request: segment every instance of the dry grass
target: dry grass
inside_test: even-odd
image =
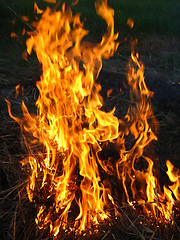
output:
[[[21,239],[25,240],[36,239],[53,239],[48,235],[47,231],[41,232],[36,229],[34,218],[36,213],[36,209],[28,200],[26,192],[27,173],[22,171],[19,162],[28,154],[22,139],[20,130],[18,125],[9,118],[3,98],[8,98],[12,104],[12,110],[15,115],[20,114],[20,105],[22,98],[33,112],[34,110],[34,104],[38,94],[35,86],[35,82],[39,77],[40,72],[39,65],[33,64],[28,68],[26,63],[14,68],[14,70],[10,70],[8,60],[7,64],[2,60],[4,64],[0,69],[1,98],[0,113],[0,173],[1,177],[0,190],[0,217],[1,227],[0,229],[1,239]],[[179,110],[177,106],[179,99],[175,94],[180,91],[178,81],[180,74],[179,53],[178,51],[180,44],[177,39],[167,39],[147,36],[141,39],[139,44],[140,56],[146,67],[146,80],[148,85],[155,93],[153,104],[155,110],[155,114],[159,121],[159,133],[160,143],[156,145],[156,151],[160,160],[161,171],[164,172],[165,164],[167,157],[178,167],[179,153],[180,146],[176,134],[180,135],[179,122]],[[116,199],[119,211],[119,215],[113,218],[111,223],[100,224],[98,230],[94,227],[90,236],[89,231],[85,232],[81,236],[66,232],[62,232],[61,239],[101,239],[105,240],[110,239],[125,239],[161,240],[166,239],[177,240],[180,234],[179,228],[180,222],[178,218],[178,212],[175,212],[174,219],[175,225],[159,225],[155,219],[149,219],[141,212],[142,206],[136,206],[137,211],[134,211],[131,206],[124,205]],[[102,94],[104,97],[104,109],[109,110],[116,106],[116,115],[121,118],[126,112],[129,105],[128,93],[125,89],[123,83],[127,71],[126,66],[128,59],[129,48],[125,48],[122,41],[118,54],[114,58],[109,61],[104,61],[102,71],[99,80],[103,85]],[[20,78],[25,88],[25,94],[18,99],[14,99],[15,90],[14,87],[19,82]],[[109,88],[113,88],[113,91],[109,98],[106,97],[106,92]],[[166,88],[174,94],[169,98],[164,92]],[[118,91],[122,88],[121,92]]]
[[[27,174],[23,172],[20,166],[19,161],[25,157],[27,153],[21,137],[19,126],[6,116],[1,125],[1,136],[0,153],[1,157],[0,162],[1,180],[2,178],[0,193],[0,201],[2,206],[0,214],[1,222],[1,233],[2,239],[21,239],[25,240],[36,239],[52,239],[52,237],[48,236],[48,231],[46,228],[43,232],[37,230],[34,221],[36,211],[33,205],[28,200],[26,190]],[[117,198],[116,203],[122,207],[117,207],[119,212],[118,216],[112,218],[110,225],[107,223],[101,224],[96,228],[95,226],[91,229],[81,235],[76,235],[75,232],[70,233],[68,229],[71,225],[70,221],[67,225],[67,231],[61,232],[60,239],[68,240],[73,239],[104,239],[102,240],[113,239],[122,240],[129,239],[155,240],[172,239],[177,239],[180,233],[179,230],[178,214],[174,216],[174,221],[175,223],[172,227],[170,224],[165,226],[157,224],[156,219],[147,218],[142,212],[142,205],[136,205],[136,211],[130,205],[122,205],[121,201]],[[120,96],[111,97],[110,101],[107,102],[107,109],[116,103],[117,106],[122,106],[121,112],[125,112],[123,102],[128,103],[126,94],[122,92]],[[144,204],[153,204],[148,202]],[[115,182],[113,186],[117,186]]]

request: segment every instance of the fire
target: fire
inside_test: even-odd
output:
[[[104,170],[107,175],[112,174],[116,175],[118,180],[122,182],[127,202],[132,206],[134,201],[142,205],[145,212],[158,218],[170,220],[175,202],[179,199],[179,174],[173,171],[173,166],[168,160],[167,165],[169,178],[173,185],[161,191],[152,160],[144,154],[144,148],[153,140],[157,140],[153,127],[149,124],[149,118],[154,119],[150,101],[153,93],[148,90],[144,80],[144,66],[138,59],[138,54],[132,53],[129,65],[128,82],[132,104],[123,120],[114,116],[115,108],[109,112],[104,112],[101,108],[103,104],[103,100],[100,94],[101,86],[96,82],[102,67],[102,58],[111,58],[118,47],[118,34],[114,32],[114,10],[107,6],[107,0],[95,4],[97,14],[106,21],[107,30],[100,43],[94,44],[85,42],[84,38],[88,35],[88,31],[84,29],[79,14],[73,16],[72,11],[63,4],[61,11],[53,12],[48,8],[43,12],[40,20],[36,25],[36,30],[27,41],[27,51],[30,55],[33,49],[36,53],[37,57],[42,66],[43,73],[36,85],[39,91],[39,96],[36,102],[37,115],[30,114],[24,102],[22,102],[23,120],[12,115],[10,105],[7,100],[9,116],[20,124],[29,153],[28,157],[21,162],[23,167],[29,172],[29,181],[27,185],[27,192],[30,201],[35,203],[38,209],[35,221],[40,229],[48,228],[53,236],[57,236],[61,229],[66,229],[67,223],[73,218],[73,228],[79,232],[105,221],[110,221],[111,214],[107,206],[112,204],[116,215],[118,210],[111,193],[110,183],[106,184],[106,181],[102,181],[100,174],[100,169]],[[100,160],[99,154],[107,142],[115,144],[119,147],[119,160],[111,159]],[[127,135],[134,137],[132,147],[127,149],[125,142]],[[142,170],[135,167],[141,158],[147,167]],[[26,133],[31,134],[31,140],[26,137]],[[73,208],[77,211],[72,216]],[[38,151],[33,149],[38,145]],[[146,206],[146,202],[153,203]],[[36,4],[36,10],[40,11]],[[131,190],[127,189],[130,184]],[[156,215],[159,210],[159,216]]]
[[[126,195],[127,202],[131,205],[137,203],[143,206],[143,208],[147,215],[156,217],[159,222],[167,222],[172,221],[173,207],[176,201],[180,200],[179,190],[180,184],[179,180],[180,176],[178,171],[173,172],[173,165],[167,160],[167,167],[168,169],[167,174],[173,185],[168,187],[163,187],[164,192],[162,192],[159,183],[157,176],[157,171],[153,168],[154,162],[149,157],[144,154],[145,147],[153,140],[157,140],[156,136],[149,124],[148,119],[150,118],[155,120],[150,100],[153,95],[147,88],[144,77],[144,68],[143,64],[139,62],[138,58],[139,58],[138,54],[131,53],[131,61],[129,62],[128,83],[130,87],[131,100],[133,101],[135,106],[130,106],[127,114],[125,117],[126,122],[120,122],[120,127],[122,123],[129,129],[126,129],[126,135],[130,134],[134,136],[134,145],[128,150],[125,148],[120,150],[120,158],[116,165],[118,178],[122,180],[123,187]],[[141,170],[137,168],[138,162],[142,164],[147,165],[146,169]],[[131,187],[131,191],[127,191],[128,183]],[[130,199],[130,194],[132,195],[132,199]],[[132,63],[136,64],[134,67]]]

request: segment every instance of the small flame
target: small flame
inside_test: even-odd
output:
[[[134,26],[134,22],[133,19],[129,18],[127,21],[127,25],[131,28],[135,27]]]
[[[30,21],[28,20],[30,19],[26,16],[22,16],[22,20],[26,22]]]
[[[48,3],[55,4],[56,2],[56,0],[43,0]]]
[[[108,98],[111,94],[113,90],[112,88],[108,90],[107,92],[107,96]]]
[[[20,85],[19,83],[16,87],[16,93],[15,98],[17,98],[19,94]]]
[[[11,36],[12,38],[16,38],[17,36],[17,34],[13,32],[11,32]]]
[[[168,169],[167,174],[170,180],[173,184],[174,185],[170,186],[169,187],[173,193],[175,197],[179,202],[180,200],[180,190],[179,192],[180,188],[179,190],[180,186],[180,175],[179,170],[174,171],[174,167],[170,161],[168,159],[166,163]]]
[[[36,2],[34,4],[34,12],[36,12],[38,14],[42,14],[43,12],[43,10],[39,9],[39,8]]]
[[[26,32],[25,28],[23,28],[22,32],[22,36],[24,36]]]

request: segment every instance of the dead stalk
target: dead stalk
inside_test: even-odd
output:
[[[137,221],[140,217],[140,215],[138,215],[138,217],[132,222],[134,225],[136,221],[137,223]],[[129,230],[132,226],[132,224],[128,227]]]
[[[17,202],[14,214],[14,218],[13,231],[13,240],[15,240],[16,234],[16,218],[17,212],[18,204]]]
[[[110,232],[110,231],[109,229],[101,240],[103,240],[107,237]]]
[[[155,234],[157,230],[157,228],[156,228],[151,236],[150,240],[153,240]]]
[[[133,227],[135,231],[139,236],[141,240],[145,240],[144,236],[143,236],[134,224],[125,212],[121,209],[122,212],[127,219],[131,224]]]
[[[156,210],[157,222],[156,220],[157,223],[157,227],[158,225],[158,208],[159,204],[158,199],[157,187],[155,191],[156,193],[156,203],[157,205]]]

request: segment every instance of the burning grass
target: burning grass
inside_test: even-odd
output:
[[[42,18],[36,26],[36,30],[27,41],[27,50],[29,55],[34,47],[39,61],[42,65],[42,75],[37,84],[39,96],[36,102],[37,114],[31,114],[22,100],[22,107],[23,117],[19,118],[13,115],[10,102],[6,100],[10,117],[20,124],[24,143],[23,147],[26,151],[24,158],[21,162],[19,180],[16,187],[10,189],[10,193],[20,188],[18,195],[19,199],[16,204],[13,225],[13,239],[15,237],[17,222],[17,209],[21,207],[22,200],[24,200],[23,205],[31,204],[34,220],[32,224],[36,223],[37,227],[31,226],[34,232],[29,234],[41,239],[48,236],[53,239],[78,237],[90,238],[95,235],[104,239],[111,235],[114,239],[116,234],[107,228],[129,224],[127,231],[142,239],[148,238],[146,233],[150,233],[149,239],[152,239],[162,226],[166,229],[174,229],[179,230],[176,211],[179,201],[179,171],[175,169],[171,163],[167,160],[167,174],[171,182],[171,185],[159,182],[157,164],[152,157],[152,141],[157,140],[156,133],[156,122],[151,105],[151,100],[153,93],[149,91],[144,81],[144,66],[139,60],[138,54],[133,51],[129,62],[126,86],[129,87],[128,108],[122,113],[121,117],[116,117],[115,108],[110,110],[105,105],[100,93],[101,87],[97,80],[102,67],[102,58],[110,58],[118,48],[117,36],[114,32],[113,10],[107,6],[106,0],[96,4],[96,12],[107,22],[107,31],[99,43],[90,43],[83,40],[87,33],[82,24],[78,15],[73,16],[70,9],[66,10],[64,4],[60,12],[52,12],[49,8],[42,14]],[[21,87],[16,86],[16,98]],[[107,98],[111,95],[111,88],[107,92]],[[9,193],[1,199],[7,199]],[[3,166],[3,172],[8,171]],[[162,236],[167,234],[165,229]],[[28,197],[30,203],[26,203]]]
[[[28,174],[22,170],[18,160],[25,158],[28,153],[26,148],[18,125],[13,121],[8,120],[7,123],[8,116],[4,116],[5,118],[1,123],[1,142],[0,146],[1,156],[0,166],[1,176],[1,216],[1,233],[2,239],[52,239],[49,235],[48,230],[40,231],[37,229],[34,219],[36,212],[35,206],[29,202],[26,190],[26,186],[28,179]],[[91,230],[84,231],[82,235],[75,235],[75,232],[68,232],[67,230],[72,226],[73,222],[70,220],[67,224],[67,229],[61,233],[61,239],[103,239],[105,240],[110,239],[147,239],[178,239],[180,231],[179,227],[180,223],[178,210],[174,212],[174,225],[160,224],[153,218],[148,218],[142,211],[142,205],[140,204],[135,205],[136,209],[135,211],[133,207],[126,204],[122,205],[119,196],[114,193],[115,201],[119,204],[118,208],[119,213],[117,217],[112,217],[112,221],[109,226],[109,222],[100,223],[97,228],[94,226]],[[121,114],[126,113],[124,106],[124,100],[128,100],[127,94],[123,91],[121,94],[121,98],[118,96],[111,100],[117,107]],[[122,186],[118,185],[116,179],[111,177],[109,180],[112,185],[114,190],[118,192],[122,190]],[[117,157],[112,146],[106,150],[116,157]],[[108,109],[112,107],[107,103],[104,107]],[[153,203],[146,202],[147,206]],[[101,171],[101,177],[105,174]],[[72,210],[76,212],[77,208]],[[129,103],[127,101],[127,108]]]

